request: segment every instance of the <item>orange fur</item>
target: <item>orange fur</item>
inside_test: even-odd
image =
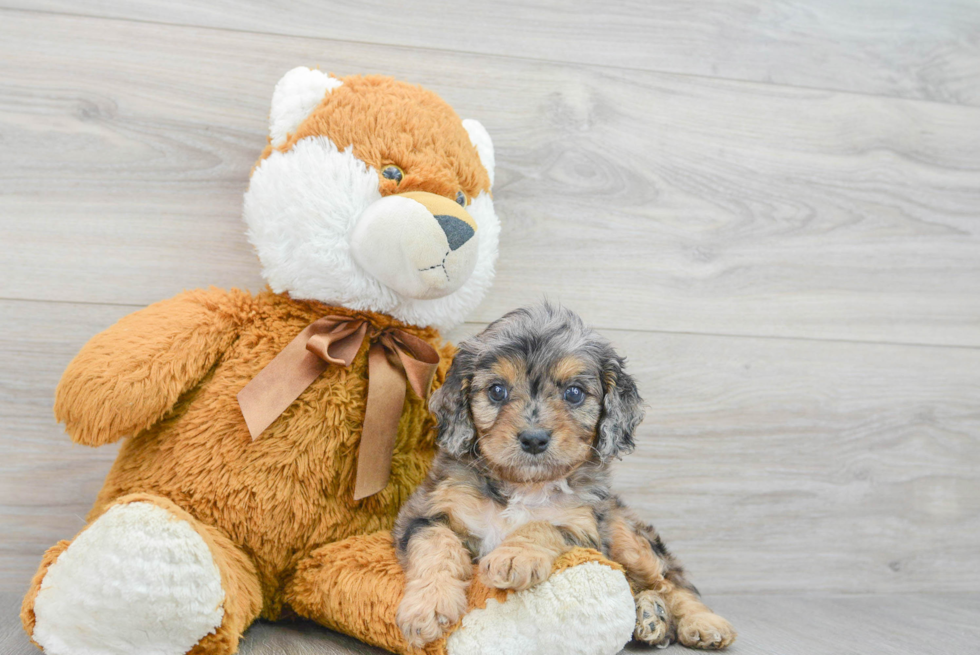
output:
[[[225,596],[223,624],[189,651],[195,655],[228,655],[236,650],[241,634],[255,618],[300,615],[399,653],[413,652],[396,625],[396,613],[406,584],[388,532],[400,507],[424,477],[435,453],[434,423],[423,400],[409,390],[399,424],[389,485],[381,492],[356,503],[351,496],[367,388],[367,341],[349,369],[331,366],[254,442],[250,437],[234,396],[309,323],[327,314],[360,317],[379,329],[398,327],[435,345],[443,354],[433,387],[442,385],[453,349],[442,344],[437,331],[402,324],[385,315],[347,310],[268,291],[257,294],[213,289],[187,292],[134,313],[91,340],[69,365],[56,393],[55,413],[75,442],[97,447],[127,437],[88,517],[89,525],[116,503],[151,502],[190,524],[209,548],[220,573]],[[330,93],[279,150],[289,150],[303,137],[324,136],[378,171],[395,164],[406,173],[400,183],[378,176],[381,195],[423,190],[453,200],[459,190],[469,199],[490,190],[490,178],[456,112],[433,93],[389,78],[353,76]],[[23,604],[22,623],[30,636],[35,626],[34,604],[46,571],[71,542],[61,541],[46,553]],[[438,552],[453,554],[455,579],[473,578],[468,553],[437,529],[432,531],[432,544]],[[548,562],[557,571],[592,560],[620,570],[594,550],[574,549]],[[489,598],[505,601],[507,592],[474,582],[467,587],[464,610],[485,606]],[[427,645],[426,653],[445,653],[445,639]]]
[[[380,172],[388,165],[396,165],[407,173],[400,183],[380,177],[379,189],[382,195],[412,191],[424,191],[451,198],[461,189],[470,200],[482,191],[490,192],[490,180],[457,114],[447,102],[420,87],[383,76],[349,76],[341,78],[344,84],[333,90],[279,149],[288,151],[299,139],[320,135],[327,136],[340,150],[352,145],[354,156]],[[274,150],[270,144],[262,154],[266,157]]]
[[[216,561],[226,552],[244,553],[261,589],[261,616],[273,619],[281,614],[285,601],[284,588],[295,570],[317,547],[347,537],[391,528],[399,507],[424,477],[434,453],[433,421],[423,400],[409,391],[400,422],[390,481],[384,491],[356,503],[352,499],[357,447],[366,399],[367,341],[348,370],[332,365],[254,442],[249,435],[234,395],[310,322],[329,313],[363,318],[380,330],[393,325],[432,343],[443,355],[434,385],[442,384],[452,349],[442,344],[436,330],[404,325],[386,316],[291,299],[268,291],[254,296],[242,291],[191,291],[134,313],[94,338],[70,364],[58,389],[56,411],[75,441],[95,445],[132,435],[123,446],[88,517],[90,522],[129,494],[149,494],[184,511],[214,537]],[[244,611],[242,621],[226,622],[236,641],[255,615]],[[34,591],[25,600],[24,627],[32,633]],[[57,555],[54,548],[44,560],[36,582]],[[223,647],[205,648],[202,653],[230,652]]]
[[[57,388],[54,409],[55,415],[75,442],[92,446],[103,445],[152,427],[173,407],[180,396],[196,385],[235,339],[243,305],[249,302],[247,294],[236,290],[226,293],[213,289],[208,291],[192,291],[153,305],[123,318],[112,327],[92,338],[68,366]]]

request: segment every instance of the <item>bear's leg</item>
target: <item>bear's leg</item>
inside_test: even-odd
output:
[[[350,538],[320,547],[302,563],[286,588],[287,601],[298,614],[382,648],[406,655],[527,655],[615,655],[628,643],[635,624],[634,602],[628,582],[620,569],[593,550],[575,549],[557,559],[546,581],[520,592],[494,589],[474,578],[467,591],[467,614],[443,637],[419,649],[409,646],[397,623],[397,613],[405,588],[405,577],[397,559],[391,534],[383,532]]]
[[[71,541],[61,541],[46,553],[22,607],[21,620],[32,641],[50,655],[185,655],[223,655],[235,653],[241,634],[261,611],[262,597],[255,569],[248,557],[218,530],[200,522],[166,498],[145,494],[135,494],[118,499]]]

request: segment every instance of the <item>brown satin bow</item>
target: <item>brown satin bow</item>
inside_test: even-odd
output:
[[[331,364],[350,367],[366,336],[372,341],[368,355],[368,395],[359,450],[354,499],[358,500],[383,490],[389,480],[392,455],[408,382],[419,397],[424,398],[427,394],[439,361],[438,352],[426,341],[396,328],[377,330],[362,319],[339,316],[327,316],[312,322],[238,393],[237,398],[253,441]]]

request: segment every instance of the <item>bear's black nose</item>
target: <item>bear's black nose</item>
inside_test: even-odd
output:
[[[517,437],[524,451],[533,454],[538,454],[546,450],[550,441],[551,436],[550,432],[542,429],[522,431]]]
[[[434,216],[447,238],[449,247],[454,251],[467,242],[475,233],[474,229],[464,221],[460,219],[449,215],[442,214]]]

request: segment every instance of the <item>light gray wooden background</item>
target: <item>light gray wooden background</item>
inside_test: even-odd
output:
[[[189,288],[212,285],[262,288],[256,260],[244,238],[239,209],[250,168],[263,146],[269,97],[279,75],[299,64],[339,73],[383,72],[433,88],[466,116],[481,119],[495,139],[498,163],[496,197],[504,228],[496,287],[460,334],[471,332],[511,307],[549,295],[578,311],[612,338],[629,358],[650,407],[637,452],[620,465],[617,482],[627,498],[661,529],[711,603],[728,614],[742,634],[735,653],[977,653],[980,636],[980,4],[975,0],[738,0],[433,2],[360,2],[0,0],[0,608],[0,654],[32,652],[15,619],[18,600],[45,547],[77,532],[116,451],[73,446],[51,416],[53,390],[66,363],[88,338],[131,311]],[[261,626],[248,633],[247,653],[374,652],[312,626]]]

